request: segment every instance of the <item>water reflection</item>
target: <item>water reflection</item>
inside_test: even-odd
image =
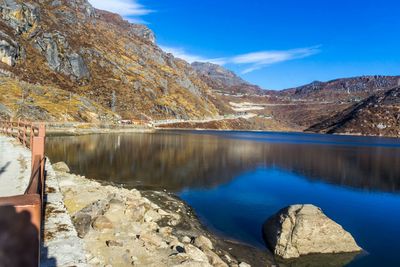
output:
[[[73,171],[86,176],[129,185],[180,191],[186,188],[211,188],[230,181],[242,173],[260,167],[276,167],[286,171],[300,174],[308,178],[336,184],[365,189],[392,192],[400,192],[400,155],[399,142],[393,139],[368,139],[368,146],[363,138],[321,136],[311,136],[300,134],[281,135],[271,134],[242,134],[224,135],[171,132],[162,132],[151,134],[96,135],[73,137],[51,137],[47,143],[47,151],[52,161],[66,161]]]

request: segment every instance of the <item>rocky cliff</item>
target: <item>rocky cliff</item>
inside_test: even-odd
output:
[[[188,63],[163,52],[155,43],[155,35],[146,26],[131,24],[124,20],[118,15],[94,9],[86,0],[73,0],[69,1],[53,0],[28,1],[10,0],[0,0],[0,73],[4,76],[12,77],[29,83],[50,86],[82,96],[97,102],[105,108],[113,110],[125,118],[196,118],[215,115],[220,113],[214,104],[219,104],[212,96],[211,89],[197,74]]]
[[[358,134],[369,135],[400,137],[400,86],[387,91],[378,93],[338,113],[334,116],[309,128],[308,131],[324,133]]]

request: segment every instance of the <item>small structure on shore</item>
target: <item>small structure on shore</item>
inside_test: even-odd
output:
[[[353,237],[338,224],[326,216],[321,209],[313,205],[293,205],[280,210],[277,214],[268,219],[264,225],[263,229],[266,242],[274,254],[285,259],[294,258],[309,254],[326,253],[338,253],[357,252],[362,250],[357,244]]]

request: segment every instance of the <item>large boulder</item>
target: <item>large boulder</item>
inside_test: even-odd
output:
[[[283,209],[266,221],[263,228],[265,239],[268,245],[275,255],[279,256],[285,259],[298,257],[302,255],[321,253],[336,253],[355,252],[363,250],[357,244],[351,234],[346,231],[338,224],[326,216],[321,209],[313,205],[293,205]]]

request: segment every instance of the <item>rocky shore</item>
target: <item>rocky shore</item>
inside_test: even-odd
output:
[[[66,208],[71,217],[78,235],[83,242],[87,264],[91,266],[219,266],[238,266],[243,267],[262,262],[264,266],[270,266],[272,263],[265,253],[240,244],[223,240],[212,235],[203,228],[190,208],[174,196],[165,192],[130,190],[111,185],[105,185],[78,175],[70,174],[68,167],[63,163],[58,163],[53,165]]]

